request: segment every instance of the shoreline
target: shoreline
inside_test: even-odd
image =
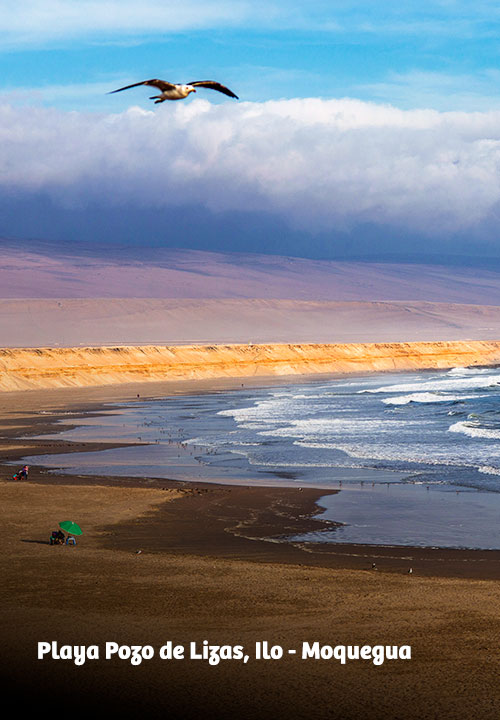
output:
[[[314,516],[317,500],[325,490],[188,484],[170,481],[52,476],[34,467],[29,482],[0,481],[2,501],[0,571],[1,674],[7,690],[3,700],[25,714],[42,705],[77,707],[77,718],[98,712],[193,718],[209,714],[221,720],[258,720],[271,717],[282,720],[402,720],[425,720],[474,716],[486,720],[497,718],[496,698],[500,591],[499,583],[500,553],[493,551],[441,551],[351,546],[324,553],[261,538],[318,523]],[[298,655],[278,661],[222,662],[216,667],[197,660],[166,662],[155,658],[138,666],[119,660],[88,661],[80,667],[66,660],[37,660],[37,642],[102,647],[108,640],[125,645],[150,645],[157,650],[163,643],[241,645],[250,652],[259,641],[289,649],[310,641],[325,645],[410,645],[412,661],[388,662],[379,667],[365,662],[303,661]],[[45,452],[58,452],[58,441],[31,438],[68,412],[94,411],[119,396],[105,388],[75,397],[63,390],[0,395],[0,472],[13,473],[4,460],[21,457],[28,445],[45,446]],[[80,520],[85,533],[74,546],[49,547],[48,535],[61,519]],[[52,414],[33,413],[33,398],[38,397],[38,409]]]
[[[103,548],[133,551],[139,537],[147,552],[189,554],[342,569],[370,570],[375,562],[378,571],[405,572],[410,564],[413,571],[425,576],[500,579],[500,550],[458,549],[429,547],[292,541],[286,538],[312,531],[331,530],[339,523],[321,519],[320,498],[337,493],[339,489],[264,485],[248,486],[245,482],[223,483],[130,477],[75,475],[63,472],[53,473],[43,468],[31,468],[30,481],[42,486],[132,488],[177,491],[179,500],[151,514],[146,530],[141,520],[111,528]],[[136,389],[151,390],[151,385],[131,385],[124,394],[125,387],[80,389],[69,403],[68,391],[63,389],[11,393],[0,399],[0,471],[4,477],[12,474],[13,466],[7,463],[32,455],[71,453],[134,446],[135,442],[79,442],[50,439],[35,439],[31,436],[60,431],[57,420],[96,414],[107,409],[110,402],[133,402],[157,395],[136,393]],[[177,384],[161,384],[162,394],[182,394],[214,391],[214,381],[190,381]],[[28,408],[35,397],[52,409],[32,412]],[[242,385],[222,380],[215,382],[216,389],[236,389]],[[262,386],[265,382],[261,379],[250,379],[250,384]],[[275,384],[275,378],[268,378],[269,384]],[[81,403],[86,395],[88,403]]]

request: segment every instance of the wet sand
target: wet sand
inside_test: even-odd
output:
[[[326,492],[311,489],[220,486],[145,480],[56,476],[32,467],[29,482],[11,482],[12,466],[0,465],[2,508],[0,535],[2,541],[1,568],[2,675],[7,682],[3,701],[14,698],[18,713],[35,703],[55,710],[70,702],[77,716],[95,712],[169,713],[171,717],[196,717],[210,713],[221,718],[433,718],[497,718],[500,623],[500,553],[493,551],[460,551],[352,546],[299,546],[282,542],[283,536],[318,527],[316,500]],[[365,661],[352,661],[344,666],[333,660],[305,661],[290,655],[275,661],[225,661],[214,667],[202,661],[149,661],[135,667],[124,661],[89,661],[79,668],[68,661],[36,660],[36,642],[46,640],[72,644],[104,644],[107,640],[127,644],[201,643],[205,639],[214,644],[240,644],[251,650],[259,639],[299,650],[303,641],[327,644],[410,644],[413,650],[412,661],[388,661],[379,667]],[[32,454],[78,451],[97,447],[30,437],[53,429],[53,422],[62,412],[97,411],[104,402],[167,393],[166,388],[148,386],[14,393],[0,395],[0,463]],[[50,547],[46,541],[59,520],[76,518],[86,531],[75,547]],[[177,392],[210,390],[214,383],[168,385]]]

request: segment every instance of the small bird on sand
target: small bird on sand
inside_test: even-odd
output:
[[[412,574],[413,573],[413,569],[410,567],[408,570],[408,574]]]
[[[168,82],[158,79],[151,79],[129,85],[110,92],[109,94],[115,93],[142,85],[154,87],[161,91],[160,95],[151,96],[149,99],[155,100],[155,104],[164,102],[166,100],[176,100],[185,99],[191,93],[196,92],[196,87],[201,87],[215,90],[235,99],[240,99],[230,89],[215,81],[209,80],[195,81],[185,84],[177,84]]]

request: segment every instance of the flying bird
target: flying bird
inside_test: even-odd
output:
[[[155,100],[155,104],[164,102],[166,100],[178,100],[186,98],[190,93],[195,92],[197,87],[209,88],[215,90],[235,99],[240,99],[230,89],[215,81],[207,80],[199,81],[195,81],[185,84],[177,84],[168,82],[158,79],[151,79],[129,85],[110,92],[111,94],[142,85],[154,87],[161,91],[160,95],[151,96],[149,99]]]

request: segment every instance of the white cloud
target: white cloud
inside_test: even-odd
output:
[[[0,37],[5,45],[21,45],[56,39],[97,35],[111,36],[149,34],[167,34],[184,30],[238,24],[248,17],[251,5],[245,0],[177,0],[106,0],[4,0],[0,5]]]
[[[469,113],[426,110],[403,111],[393,107],[352,100],[323,100],[317,98],[251,103],[229,102],[215,106],[202,99],[176,104],[166,104],[153,112],[133,107],[118,115],[97,115],[38,108],[31,110],[0,106],[0,186],[4,193],[48,192],[57,203],[82,205],[91,200],[123,207],[124,214],[130,205],[174,208],[199,204],[214,211],[238,210],[271,211],[283,217],[292,227],[316,230],[347,228],[360,222],[395,225],[431,235],[471,228],[495,215],[500,198],[500,112]]]
[[[3,0],[0,4],[0,37],[2,49],[67,41],[76,38],[91,38],[106,42],[120,38],[163,36],[188,30],[231,27],[254,28],[273,30],[297,29],[309,31],[353,34],[371,34],[464,37],[496,37],[500,11],[495,0],[480,0],[472,5],[464,0],[437,3],[433,0],[422,0],[418,5],[411,3],[406,7],[396,0],[385,0],[382,5],[359,0],[272,0],[56,0],[55,0]]]

